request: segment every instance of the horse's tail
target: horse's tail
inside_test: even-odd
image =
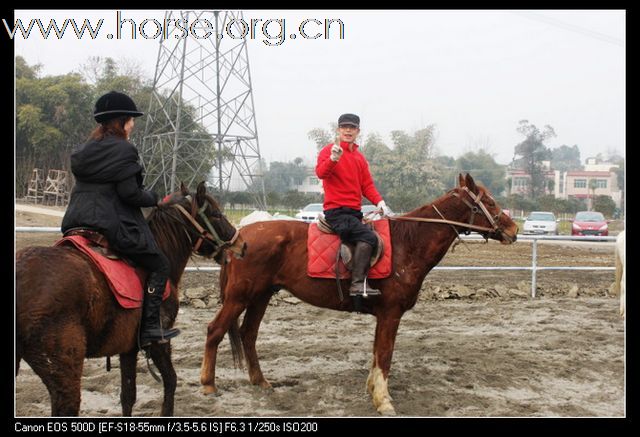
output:
[[[238,319],[235,319],[231,324],[228,333],[231,346],[231,350],[234,363],[235,368],[244,368],[244,354],[242,342],[241,337],[239,332]]]
[[[236,318],[230,325],[228,333],[234,365],[237,368],[244,368],[244,352],[238,324],[238,319]],[[224,303],[225,290],[228,282],[228,275],[226,270],[228,266],[227,262],[224,262],[221,267],[220,276],[220,299],[221,303]]]

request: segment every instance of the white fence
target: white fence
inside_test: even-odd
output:
[[[577,271],[582,270],[586,271],[603,270],[608,270],[613,271],[616,267],[590,266],[537,266],[537,251],[538,241],[543,240],[557,240],[587,242],[592,241],[616,241],[616,236],[605,237],[601,236],[549,236],[527,235],[518,235],[518,241],[528,240],[532,240],[532,262],[531,266],[444,266],[439,267],[437,266],[432,270],[457,270],[486,271],[495,270],[518,271],[531,271],[531,297],[536,298],[537,271],[554,270],[573,270]],[[16,227],[15,232],[40,233],[60,233],[60,227]],[[187,267],[184,271],[188,271],[208,272],[220,270],[218,266],[211,267]],[[482,236],[475,234],[467,236],[462,236],[463,240],[483,240]]]

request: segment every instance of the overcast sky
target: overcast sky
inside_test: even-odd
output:
[[[267,46],[259,24],[255,38],[248,45],[260,146],[264,159],[287,161],[300,156],[311,162],[317,153],[306,133],[317,126],[325,128],[343,112],[353,112],[361,116],[362,135],[377,132],[391,146],[389,134],[393,129],[411,132],[431,124],[436,126],[438,153],[458,158],[464,152],[484,147],[501,163],[510,163],[515,145],[524,138],[516,132],[519,120],[526,119],[542,129],[548,123],[558,135],[546,143],[552,147],[578,144],[582,159],[612,150],[625,155],[626,33],[625,11],[544,11],[454,11],[426,10],[378,11],[311,10],[299,11],[243,11],[244,19],[285,19],[287,35],[296,32],[304,19],[340,19],[344,24],[344,38],[340,40],[333,27],[329,39],[287,39],[280,45]],[[153,78],[160,39],[126,38],[119,41],[105,37],[116,28],[116,10],[29,11],[15,11],[26,27],[31,19],[40,18],[46,25],[52,17],[60,25],[65,19],[105,21],[98,39],[78,38],[70,32],[60,39],[51,36],[46,41],[36,29],[29,38],[15,37],[16,54],[24,57],[29,64],[42,63],[45,76],[77,71],[90,55],[138,61],[146,77]],[[164,11],[123,11],[121,16],[141,22],[145,19],[164,20]],[[312,22],[305,28],[310,36],[323,29]],[[279,23],[270,25],[271,35],[277,35]]]

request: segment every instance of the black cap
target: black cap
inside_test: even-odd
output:
[[[338,120],[338,126],[347,125],[352,125],[358,128],[359,128],[360,122],[360,117],[354,114],[347,113],[341,115]]]
[[[125,94],[114,91],[111,91],[98,99],[95,105],[94,114],[94,118],[99,124],[121,116],[138,117],[144,115],[142,112],[138,111],[134,102],[130,97]]]

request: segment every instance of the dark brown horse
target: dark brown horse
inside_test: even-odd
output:
[[[136,363],[138,351],[137,335],[141,317],[141,309],[123,309],[116,301],[104,276],[84,254],[70,247],[27,247],[16,254],[16,376],[19,369],[20,360],[24,359],[42,380],[50,394],[52,416],[78,416],[80,406],[81,380],[84,359],[116,355],[120,355],[121,383],[121,399],[123,415],[130,416],[136,399]],[[228,249],[240,258],[247,247],[236,230],[221,213],[218,204],[206,191],[205,184],[200,183],[194,198],[183,185],[180,192],[173,193],[162,205],[152,211],[148,221],[159,246],[170,262],[171,295],[163,303],[161,309],[162,326],[169,327],[173,325],[178,311],[179,301],[177,291],[181,276],[192,252],[222,260],[224,250]],[[163,416],[171,416],[173,412],[176,376],[171,359],[170,342],[150,346],[150,356],[161,374],[164,386]],[[211,226],[213,233],[204,231]]]
[[[371,281],[371,286],[382,291],[382,296],[362,300],[362,311],[374,315],[377,320],[371,369],[367,381],[367,387],[378,413],[395,415],[388,390],[388,378],[397,330],[403,313],[415,306],[424,277],[442,259],[460,231],[475,229],[485,236],[508,244],[516,240],[517,226],[501,209],[485,188],[476,185],[470,175],[460,176],[459,186],[434,201],[390,222],[393,268],[389,278]],[[273,292],[283,287],[308,304],[343,311],[354,311],[354,299],[347,296],[342,302],[339,298],[335,280],[310,278],[307,274],[307,224],[288,221],[257,222],[241,229],[240,233],[250,248],[245,258],[232,260],[223,265],[220,279],[223,304],[213,321],[209,324],[201,373],[201,381],[205,393],[216,393],[215,374],[217,347],[228,331],[235,361],[241,365],[243,351],[247,360],[250,383],[266,388],[271,386],[261,372],[255,345],[260,324]],[[238,331],[237,320],[246,308],[243,322]],[[342,281],[341,287],[348,290],[348,281]]]

